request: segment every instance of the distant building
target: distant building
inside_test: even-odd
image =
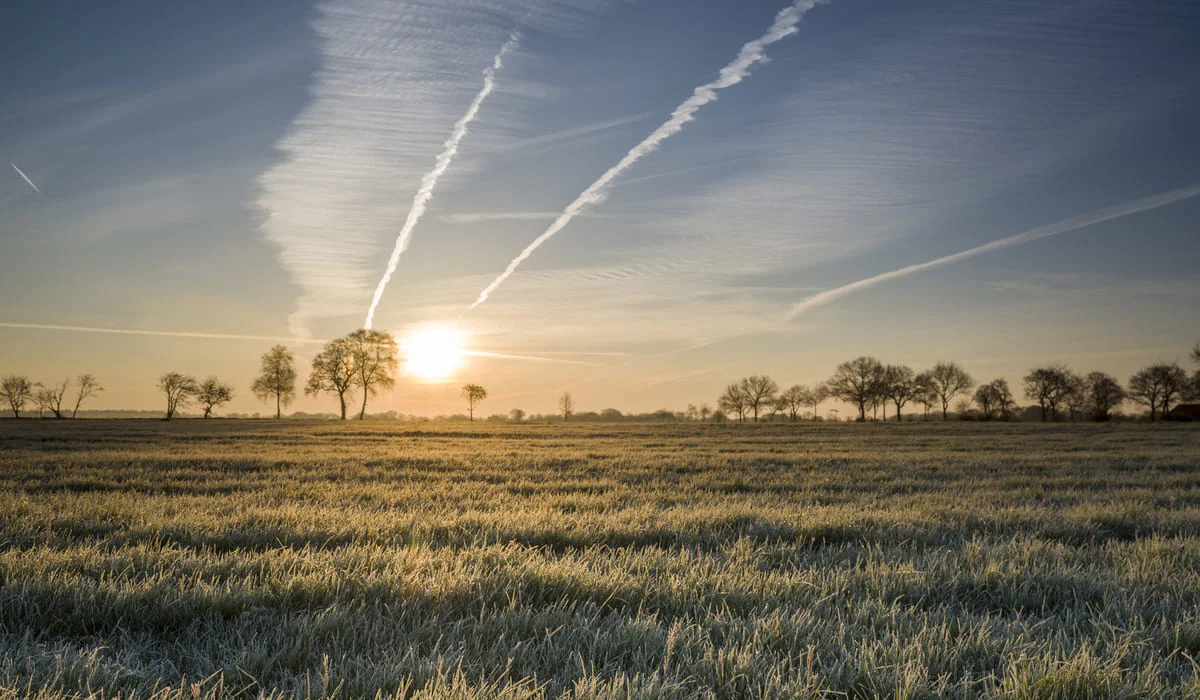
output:
[[[1164,418],[1168,420],[1189,421],[1200,421],[1200,403],[1188,403],[1178,405],[1165,414]]]

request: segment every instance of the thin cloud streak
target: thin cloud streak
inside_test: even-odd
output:
[[[602,203],[607,197],[613,181],[622,173],[643,157],[657,150],[663,141],[682,130],[685,125],[695,119],[695,113],[704,106],[716,100],[719,90],[738,84],[748,76],[751,69],[766,59],[766,48],[798,31],[797,26],[805,14],[816,5],[816,0],[797,0],[793,4],[779,12],[772,27],[760,38],[744,45],[734,61],[721,69],[717,79],[694,89],[693,95],[676,108],[669,119],[634,148],[572,202],[547,230],[526,247],[489,286],[482,291],[477,299],[469,308],[474,308],[484,302],[538,247],[565,227],[586,208]]]
[[[32,330],[43,330],[128,335],[201,339],[235,340],[243,341],[311,343],[317,344],[326,342],[325,340],[308,338],[195,332],[145,330],[137,329],[122,329],[52,324],[37,324],[0,322],[0,328]]]
[[[412,233],[424,214],[439,179],[450,166],[462,140],[467,134],[469,125],[476,117],[483,103],[494,89],[496,73],[503,67],[503,58],[519,43],[519,34],[514,31],[495,56],[491,65],[483,71],[484,80],[483,87],[470,104],[466,112],[454,126],[450,136],[445,142],[443,151],[437,158],[433,169],[425,175],[391,254],[385,273],[379,282],[368,310],[364,324],[364,328],[371,329],[378,304],[398,265],[400,257],[410,244]]]
[[[42,194],[41,190],[35,184],[16,164],[11,161],[10,160],[10,164],[17,173],[40,195]]]
[[[1088,227],[1100,223],[1155,209],[1185,200],[1200,196],[1200,184],[1169,191],[1087,214],[1080,215],[963,251],[883,273],[813,295],[793,306],[784,317],[784,321],[790,321],[815,308],[826,305],[856,292],[890,281],[1001,249],[1039,240]]]
[[[645,112],[638,114],[632,115],[616,119],[553,132],[539,136],[528,138],[512,143],[501,150],[512,151],[526,149],[534,147],[544,147],[554,145],[562,142],[581,138],[605,131],[636,123],[653,116],[655,112]]]

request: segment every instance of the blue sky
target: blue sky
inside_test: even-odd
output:
[[[713,399],[724,383],[745,373],[766,371],[785,383],[818,381],[839,361],[865,352],[919,367],[950,356],[983,378],[1019,376],[1041,359],[1126,374],[1150,360],[1182,358],[1197,338],[1200,196],[887,282],[784,321],[789,308],[813,294],[1077,216],[1200,183],[1200,8],[1195,3],[1104,0],[895,2],[835,0],[805,12],[796,33],[766,48],[769,59],[615,180],[608,200],[590,208],[535,252],[487,302],[468,314],[465,307],[556,215],[774,22],[780,1],[338,0],[324,3],[11,2],[0,79],[0,150],[39,186],[39,195],[10,167],[0,179],[0,322],[289,337],[329,337],[359,326],[416,192],[483,80],[482,72],[515,28],[521,35],[437,187],[380,302],[376,326],[398,332],[431,321],[457,324],[480,350],[520,354],[615,353],[587,367],[482,359],[462,371],[493,387],[493,409],[549,410],[558,391],[573,388],[582,407],[643,410]],[[117,336],[0,327],[0,371],[51,377],[89,371],[108,378],[110,405],[154,406],[153,377],[165,369],[221,374],[247,385],[261,350],[254,342]],[[416,413],[456,410],[453,386],[404,383],[380,404]],[[255,410],[244,390],[234,410]]]

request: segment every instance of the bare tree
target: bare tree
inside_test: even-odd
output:
[[[939,401],[937,394],[935,385],[930,372],[926,371],[918,374],[914,380],[917,386],[917,393],[915,400],[924,407],[924,420],[928,421],[931,410]]]
[[[0,398],[7,402],[15,418],[20,418],[20,414],[24,407],[33,397],[35,386],[26,376],[9,375],[4,377],[0,384]]]
[[[701,422],[706,422],[708,418],[712,415],[712,409],[710,405],[704,402],[699,408],[698,412],[699,418]]]
[[[160,377],[155,385],[165,394],[167,401],[166,420],[171,420],[178,409],[187,405],[198,393],[201,388],[194,377],[176,372],[169,372]]]
[[[736,413],[738,417],[739,422],[744,422],[745,416],[748,409],[748,404],[742,388],[740,384],[735,383],[727,386],[726,391],[718,398],[718,405],[719,409],[727,414]]]
[[[1086,410],[1088,402],[1087,386],[1086,379],[1072,371],[1067,370],[1066,381],[1067,389],[1063,401],[1068,410],[1069,420],[1073,422],[1082,417]]]
[[[377,393],[378,389],[394,387],[395,373],[398,365],[396,341],[390,333],[383,331],[358,329],[347,336],[351,351],[354,382],[362,392],[363,398],[359,419],[364,421],[368,397]]]
[[[74,406],[72,412],[72,419],[76,418],[81,406],[86,399],[104,390],[95,377],[91,373],[81,375],[76,378],[77,388],[77,394]]]
[[[523,410],[518,408],[513,408],[509,413],[509,418],[510,422],[519,423],[523,422],[526,414]]]
[[[473,413],[475,408],[478,403],[487,398],[488,394],[485,388],[480,385],[474,384],[469,384],[462,387],[461,394],[468,402],[469,414],[470,420],[473,421]]]
[[[918,398],[921,389],[916,380],[916,374],[910,367],[899,365],[890,365],[885,368],[881,387],[885,396],[893,402],[896,408],[896,422],[902,421],[902,410],[904,405]]]
[[[1014,404],[1010,388],[1006,380],[1001,378],[979,386],[974,395],[975,402],[979,405],[985,420],[991,420],[999,417],[1007,420],[1010,416]]]
[[[1049,419],[1056,419],[1058,405],[1066,400],[1072,390],[1071,377],[1073,373],[1063,365],[1051,365],[1046,367],[1036,368],[1024,377],[1024,392],[1026,397],[1032,400],[1037,401],[1041,410],[1041,418],[1043,422]]]
[[[200,383],[195,397],[204,408],[203,418],[210,418],[214,408],[225,404],[233,399],[233,389],[230,385],[223,383],[215,376],[210,376]]]
[[[1111,411],[1124,402],[1127,397],[1125,390],[1115,378],[1103,372],[1093,370],[1085,379],[1087,400],[1093,419],[1099,421],[1105,421],[1109,419]]]
[[[574,410],[574,404],[572,396],[569,392],[563,392],[560,396],[558,401],[559,411],[563,416],[564,422],[568,421]]]
[[[780,406],[788,415],[791,421],[795,422],[798,418],[804,407],[810,403],[809,389],[801,385],[793,385],[781,393],[779,397]]]
[[[294,355],[283,345],[277,345],[262,355],[259,375],[252,384],[252,391],[260,401],[267,401],[270,397],[275,397],[276,409],[276,419],[280,419],[282,408],[294,401],[297,375]]]
[[[1179,398],[1187,385],[1188,379],[1186,373],[1177,363],[1168,364],[1162,363],[1145,368],[1134,374],[1129,383],[1129,398],[1148,407],[1150,411],[1150,420],[1155,421],[1159,413],[1166,414],[1175,400]]]
[[[346,338],[337,338],[326,343],[321,352],[314,357],[311,372],[305,388],[305,395],[316,396],[322,393],[334,394],[338,397],[340,409],[340,419],[345,420],[347,416],[347,398],[351,397],[355,379],[353,358],[351,345]]]
[[[929,373],[932,389],[941,403],[943,421],[947,419],[949,404],[955,397],[968,391],[973,387],[975,383],[972,377],[960,366],[953,362],[938,362]]]
[[[879,388],[883,379],[884,367],[879,361],[871,357],[863,356],[838,366],[833,377],[827,383],[831,396],[855,405],[858,409],[859,421],[866,421],[866,408],[875,396],[879,396]]]
[[[809,402],[813,409],[812,417],[814,421],[819,419],[819,405],[828,398],[830,397],[830,392],[828,387],[824,382],[813,385],[809,390]]]
[[[64,419],[63,405],[71,380],[68,378],[57,384],[45,385],[37,384],[34,399],[39,409],[39,413],[44,410],[50,411],[56,419]]]
[[[778,386],[775,381],[764,375],[752,375],[741,380],[740,384],[748,410],[752,413],[754,422],[757,422],[760,409],[770,404],[778,392]]]

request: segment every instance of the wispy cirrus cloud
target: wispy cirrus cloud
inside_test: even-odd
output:
[[[256,206],[264,212],[261,234],[277,247],[280,262],[300,291],[289,323],[293,333],[309,334],[315,322],[359,315],[371,300],[375,277],[407,214],[421,178],[443,146],[445,135],[479,91],[479,70],[493,61],[496,51],[518,22],[534,31],[566,32],[605,4],[576,0],[453,0],[394,2],[379,0],[333,0],[320,7],[314,26],[319,39],[321,67],[313,77],[311,99],[276,145],[284,160],[260,175]],[[513,113],[490,113],[479,129],[517,123]]]

